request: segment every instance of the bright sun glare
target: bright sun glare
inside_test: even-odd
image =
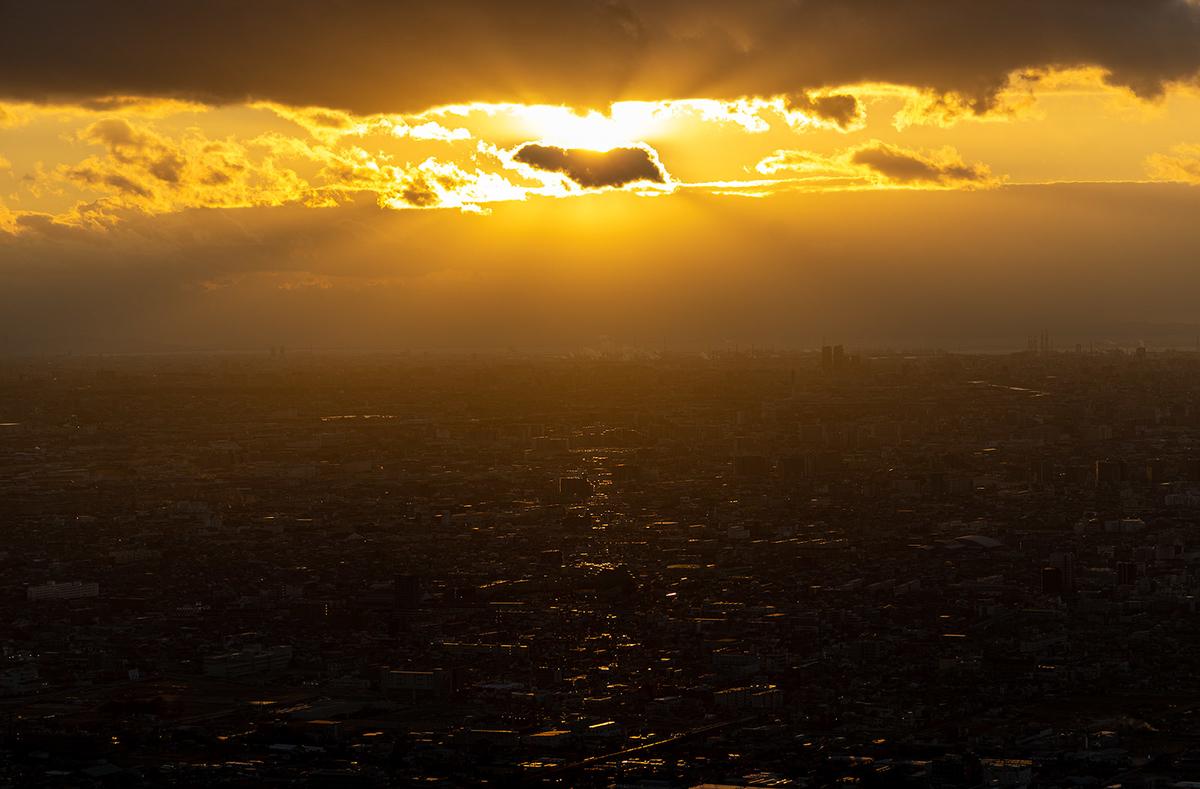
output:
[[[603,151],[641,141],[652,130],[655,105],[643,102],[623,102],[612,105],[609,116],[593,110],[582,116],[565,107],[539,106],[525,108],[523,114],[535,133],[544,141],[570,148],[581,148]]]

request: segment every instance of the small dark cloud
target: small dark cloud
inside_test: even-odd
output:
[[[319,126],[336,129],[343,129],[349,126],[350,122],[346,117],[331,113],[315,112],[308,116],[312,122]]]
[[[79,102],[79,106],[85,109],[98,112],[111,112],[118,111],[135,106],[141,102],[141,99],[134,97],[109,96],[89,99]]]
[[[416,178],[405,187],[400,193],[401,198],[411,206],[422,208],[435,207],[439,202],[440,198],[429,182],[423,178]]]
[[[153,147],[152,142],[148,137],[125,120],[118,118],[110,118],[96,122],[80,133],[81,140],[102,144],[114,159],[123,163],[128,163],[140,156],[147,147]]]
[[[232,178],[227,174],[221,171],[214,169],[210,169],[206,175],[200,180],[204,185],[211,186],[222,186],[231,182]]]
[[[80,186],[93,187],[106,186],[128,195],[135,195],[144,199],[150,199],[153,195],[150,190],[123,174],[103,171],[87,164],[64,170],[67,177]]]
[[[94,186],[103,182],[103,175],[96,169],[87,165],[82,165],[65,170],[65,174],[74,182],[83,186]],[[23,178],[33,179],[33,176],[26,176]]]
[[[803,113],[834,124],[844,131],[861,121],[865,113],[861,104],[855,96],[848,94],[814,95],[804,92],[786,96],[786,108],[790,111]]]
[[[956,150],[948,146],[938,151],[914,150],[874,140],[829,155],[805,151],[781,150],[759,162],[755,170],[768,175],[787,169],[803,174],[809,178],[829,178],[859,180],[878,186],[973,189],[989,188],[998,185],[1003,180],[992,176],[989,167],[983,163],[966,164]]]
[[[95,122],[84,133],[85,138],[99,142],[110,148],[116,148],[128,146],[140,146],[144,139],[142,135],[136,131],[128,121],[118,118],[110,118]]]
[[[850,158],[851,163],[865,166],[893,183],[904,185],[920,183],[947,185],[958,183],[986,184],[992,180],[988,169],[984,164],[967,165],[955,157],[934,157],[883,143],[875,142],[854,150]]]
[[[154,196],[149,190],[125,176],[118,174],[109,174],[104,177],[103,182],[107,185],[123,193],[135,195],[144,199],[149,199]]]
[[[174,153],[168,153],[150,166],[150,172],[158,179],[169,183],[178,184],[181,179],[181,174],[186,164],[185,159]]]
[[[143,112],[150,112],[162,109],[179,110],[183,105],[170,99],[154,98],[148,98],[141,96],[129,96],[110,95],[84,99],[78,102],[79,107],[94,112],[119,112],[131,110]]]
[[[365,186],[375,182],[378,178],[378,172],[365,167],[359,167],[347,162],[338,161],[330,164],[321,169],[321,174],[327,182],[348,185],[360,185]]]
[[[666,182],[666,175],[649,149],[641,147],[624,147],[602,152],[582,149],[568,149],[537,144],[526,144],[515,152],[513,160],[540,170],[561,173],[579,186],[590,189],[609,188],[619,188],[632,183],[645,182],[662,184]]]

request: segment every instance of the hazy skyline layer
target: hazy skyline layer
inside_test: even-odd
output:
[[[239,348],[280,344],[355,348],[751,344],[816,345],[820,340],[1018,347],[1042,327],[1071,344],[1185,341],[1199,322],[1195,183],[1200,182],[1200,5],[1184,0],[1077,2],[861,2],[747,3],[451,3],[419,8],[387,3],[125,4],[0,2],[0,18],[21,34],[0,51],[0,328],[14,350],[134,338],[142,347]]]

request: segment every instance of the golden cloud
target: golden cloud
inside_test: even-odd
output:
[[[16,126],[23,122],[25,118],[19,115],[12,109],[0,104],[0,128],[8,128]]]
[[[928,125],[948,127],[965,120],[989,122],[1022,120],[1039,117],[1034,92],[1030,89],[1014,89],[1000,90],[983,98],[951,92],[924,91],[912,90],[905,91],[905,105],[893,116],[893,124],[899,130],[916,125]]]
[[[324,114],[311,108],[293,115],[297,122],[314,129],[327,128],[337,131],[337,135],[317,133],[306,139],[270,132],[247,139],[211,139],[195,127],[177,135],[166,135],[144,120],[110,116],[91,123],[73,135],[75,141],[104,151],[32,176],[27,188],[32,195],[65,194],[64,187],[98,195],[78,203],[70,212],[53,217],[55,222],[71,226],[106,226],[128,209],[155,215],[195,208],[240,208],[295,203],[315,207],[335,206],[367,191],[382,208],[453,208],[479,212],[479,203],[525,199],[530,189],[516,186],[502,175],[429,158],[417,164],[393,165],[385,153],[371,154],[359,147],[336,143],[337,139],[369,125],[382,134],[393,135],[394,121],[368,123],[343,113]],[[37,212],[8,212],[3,227],[9,232],[28,232],[44,220],[21,221],[22,216],[52,216]],[[423,139],[438,139],[432,122],[419,127]]]
[[[1180,144],[1171,150],[1177,155],[1171,156],[1163,154],[1152,154],[1146,158],[1145,163],[1148,172],[1153,179],[1160,180],[1185,182],[1193,185],[1200,184],[1200,145],[1194,144]]]
[[[985,164],[966,164],[955,149],[948,146],[938,151],[917,151],[875,140],[866,143],[832,154],[821,154],[808,151],[781,150],[760,161],[754,169],[768,176],[781,171],[792,171],[814,179],[845,179],[866,186],[897,188],[949,189],[971,189],[988,188],[999,184],[1000,180],[992,176]]]
[[[449,129],[430,120],[415,126],[397,125],[392,131],[398,136],[407,136],[417,140],[439,140],[446,141],[471,139],[472,135],[467,129],[460,127]]]
[[[0,103],[0,129],[25,125],[38,118],[93,118],[98,115],[135,115],[143,119],[159,119],[182,114],[199,114],[207,112],[213,108],[197,102],[157,97],[113,95],[67,103]]]
[[[291,169],[280,165],[270,153],[254,158],[246,145],[232,139],[210,140],[195,128],[174,140],[146,126],[121,118],[107,118],[94,123],[77,133],[80,142],[104,147],[106,156],[92,156],[75,165],[59,165],[55,177],[102,194],[105,205],[134,208],[155,214],[187,208],[241,207],[257,205],[275,205],[298,200],[329,203],[328,196],[322,197]]]

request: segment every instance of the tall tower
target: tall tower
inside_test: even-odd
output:
[[[1074,557],[1073,553],[1065,552],[1067,553],[1055,553],[1050,555],[1049,560],[1049,566],[1059,571],[1060,575],[1062,590],[1065,593],[1074,591],[1075,587]]]
[[[393,584],[394,600],[397,607],[403,610],[415,610],[419,607],[421,596],[419,579],[418,575],[397,575]]]
[[[1062,580],[1060,571],[1053,567],[1047,566],[1042,569],[1041,574],[1041,580],[1042,594],[1055,597],[1061,596],[1063,591]]]

